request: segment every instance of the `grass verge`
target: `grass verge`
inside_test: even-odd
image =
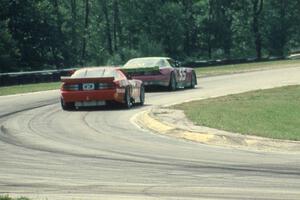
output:
[[[272,69],[282,68],[295,67],[300,67],[300,59],[296,60],[288,60],[278,61],[260,62],[252,63],[240,64],[228,65],[218,66],[195,68],[198,77],[203,77],[220,75],[227,74],[240,73],[254,71]]]
[[[300,85],[296,86],[289,86],[272,89],[255,91],[236,95],[232,95],[204,100],[185,103],[175,106],[175,108],[183,110],[188,118],[196,124],[199,125],[238,133],[279,139],[300,140]]]
[[[20,85],[14,86],[0,87],[0,96],[7,95],[15,94],[33,92],[50,90],[57,89],[61,88],[60,87],[61,82],[55,82],[53,83],[48,83],[30,84]]]
[[[0,200],[30,200],[28,198],[24,197],[16,198],[12,198],[8,196],[0,196]]]

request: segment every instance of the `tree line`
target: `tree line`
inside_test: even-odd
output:
[[[300,0],[1,0],[0,5],[0,72],[68,68],[77,66],[98,65],[118,65],[133,57],[146,56],[170,56],[177,59],[184,60],[219,59],[243,58],[248,57],[259,59],[272,56],[281,57],[300,47]]]

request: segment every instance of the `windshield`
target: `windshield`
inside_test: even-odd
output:
[[[115,70],[114,69],[102,68],[93,68],[89,69],[81,69],[76,71],[71,77],[74,78],[97,78],[112,77],[116,78],[117,74]]]
[[[163,59],[155,58],[140,58],[136,59],[133,59],[128,61],[124,66],[126,68],[142,68],[155,67],[159,66],[159,67],[163,66],[167,66],[166,65]]]

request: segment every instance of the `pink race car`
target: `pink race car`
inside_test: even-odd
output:
[[[170,58],[166,57],[146,57],[142,58],[135,58],[128,61],[121,69],[129,75],[134,79],[142,80],[145,86],[152,86],[152,85],[168,87],[169,90],[173,91],[179,88],[194,88],[197,84],[197,80],[196,75],[194,69],[190,68],[181,67],[178,62]]]

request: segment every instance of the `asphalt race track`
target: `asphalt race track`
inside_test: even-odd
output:
[[[152,133],[140,128],[132,123],[132,118],[138,113],[154,106],[167,105],[182,102],[190,99],[205,98],[253,90],[293,84],[300,84],[300,67],[296,68],[281,69],[205,78],[198,80],[198,88],[169,92],[152,92],[146,94],[146,105],[142,107],[136,107],[130,110],[118,109],[107,109],[81,110],[72,112],[62,111],[58,101],[59,95],[58,91],[53,91],[0,97],[0,195],[9,194],[13,196],[26,196],[35,199],[122,199],[132,200],[183,199],[236,199],[240,200],[249,199],[300,199],[300,155],[296,153],[286,152],[279,153],[210,146],[187,141]]]

